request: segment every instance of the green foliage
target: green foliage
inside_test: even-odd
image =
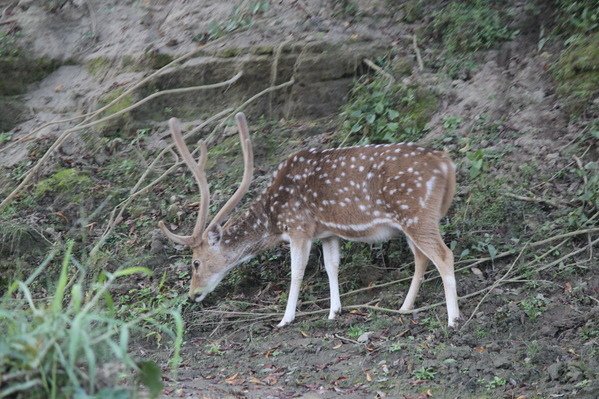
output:
[[[541,294],[539,296],[527,298],[519,303],[520,307],[532,322],[536,321],[541,314],[542,314],[545,309],[547,305],[546,300]]]
[[[96,78],[100,78],[109,70],[111,66],[111,62],[108,58],[104,57],[96,57],[86,62],[85,66],[87,70],[90,74]]]
[[[599,29],[599,1],[595,0],[555,0],[555,6],[557,13],[557,32],[570,35],[575,34],[585,34],[595,32]]]
[[[433,368],[429,367],[421,367],[413,372],[414,377],[418,380],[433,380],[435,377],[436,372],[435,372]]]
[[[0,144],[2,144],[11,140],[12,139],[12,135],[9,133],[4,132],[0,133]]]
[[[350,99],[341,112],[342,122],[342,129],[346,137],[343,141],[351,144],[388,143],[403,141],[416,141],[422,137],[426,123],[437,108],[437,100],[434,94],[428,90],[418,86],[398,84],[391,82],[385,77],[371,77],[367,76],[359,79],[351,90]]]
[[[243,1],[240,5],[234,7],[233,11],[227,19],[223,21],[212,21],[208,28],[208,32],[204,32],[196,35],[193,38],[194,41],[203,42],[210,40],[215,40],[229,33],[247,29],[253,25],[254,21],[254,17],[263,14],[269,10],[270,6],[270,0],[261,0],[248,3]]]
[[[347,333],[348,337],[349,337],[355,340],[365,333],[365,330],[363,326],[355,325],[351,325],[353,326],[350,326]]]
[[[455,130],[459,128],[462,123],[462,118],[458,116],[449,115],[444,117],[443,122],[443,126],[445,130],[446,131],[450,133],[455,131]]]
[[[221,356],[225,353],[222,351],[221,346],[219,342],[213,342],[211,343],[206,345],[206,352],[211,355],[217,356]]]
[[[512,38],[517,32],[510,31],[507,26],[505,15],[493,5],[497,2],[484,0],[473,0],[469,1],[463,1],[449,2],[446,7],[434,13],[432,22],[429,27],[432,34],[441,38],[444,48],[448,54],[464,53],[492,48],[499,42]]]
[[[98,394],[94,397],[132,397],[135,390],[133,386],[121,386],[131,374],[137,374],[139,381],[147,387],[152,398],[158,397],[161,390],[161,380],[160,369],[151,362],[136,363],[129,353],[130,335],[139,329],[142,321],[146,322],[161,314],[167,314],[174,318],[175,330],[171,329],[168,324],[161,324],[161,331],[175,339],[173,358],[179,360],[179,352],[182,341],[182,330],[179,311],[167,306],[156,308],[141,316],[127,319],[115,317],[112,307],[112,298],[110,290],[118,279],[136,274],[150,275],[149,269],[140,267],[122,268],[112,273],[104,272],[99,279],[93,281],[84,275],[86,267],[78,263],[72,256],[73,242],[66,247],[59,276],[54,287],[44,291],[39,299],[31,288],[33,282],[53,260],[58,250],[54,249],[27,280],[13,282],[0,302],[0,330],[4,332],[0,337],[0,371],[4,383],[0,391],[0,397],[54,398],[61,397],[87,397]],[[101,387],[107,381],[112,385],[108,388]]]
[[[507,384],[507,380],[503,378],[496,376],[494,376],[490,381],[486,381],[482,380],[487,390],[493,390],[504,386]]]
[[[556,63],[552,66],[551,70],[557,84],[557,92],[565,101],[566,109],[575,116],[582,114],[589,105],[592,100],[599,94],[599,32],[584,36],[576,36],[571,38],[567,47],[561,54]]]
[[[334,15],[341,17],[355,17],[359,15],[360,10],[358,4],[353,0],[334,0]]]
[[[19,55],[20,50],[16,43],[16,40],[14,36],[0,31],[0,57],[15,57]]]
[[[574,228],[580,228],[587,227],[588,223],[593,223],[591,217],[599,211],[599,165],[595,162],[589,162],[580,169],[573,169],[574,174],[584,182],[577,190],[575,194],[576,198],[580,205],[570,212],[567,217],[569,225]]]
[[[64,196],[68,199],[77,200],[92,186],[92,180],[86,173],[70,168],[72,169],[61,169],[49,177],[40,181],[37,185],[35,191],[35,196],[40,198],[50,193]]]
[[[111,115],[124,109],[132,105],[134,101],[131,95],[127,95],[114,104],[109,107],[105,112],[105,116]],[[104,95],[100,100],[100,104],[105,105],[110,103],[119,97],[124,93],[125,89],[123,88],[118,88]]]
[[[476,151],[467,153],[466,157],[469,162],[467,167],[468,167],[470,178],[474,179],[480,175],[486,168],[486,164],[484,163],[485,153],[481,148]]]
[[[402,5],[403,13],[403,21],[407,23],[413,23],[421,19],[424,15],[424,0],[408,0]],[[395,0],[390,0],[389,3],[395,3]]]

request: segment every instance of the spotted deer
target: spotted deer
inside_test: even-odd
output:
[[[173,242],[190,247],[193,252],[189,297],[199,303],[212,291],[232,268],[283,241],[290,243],[291,259],[291,281],[285,313],[278,327],[284,326],[294,321],[300,288],[313,240],[322,241],[325,268],[329,279],[330,295],[329,319],[334,319],[341,309],[338,276],[340,257],[339,239],[372,243],[389,239],[404,233],[415,258],[415,272],[400,311],[412,310],[429,259],[435,265],[441,276],[445,293],[449,326],[453,326],[460,314],[457,301],[453,253],[444,243],[439,232],[439,222],[450,206],[455,190],[455,167],[446,153],[423,148],[411,143],[361,146],[321,150],[313,149],[299,151],[280,164],[271,183],[243,214],[239,214],[222,223],[247,192],[253,175],[253,153],[245,116],[238,112],[236,119],[242,146],[244,169],[242,182],[236,191],[206,227],[210,196],[205,170],[207,154],[206,144],[201,141],[199,161],[195,161],[183,139],[179,121],[173,117],[169,122],[172,138],[185,163],[195,177],[201,196],[197,220],[191,236],[174,235],[161,220],[159,225],[164,234]]]

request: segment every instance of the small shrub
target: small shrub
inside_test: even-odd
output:
[[[389,143],[401,141],[416,141],[422,137],[426,123],[437,107],[437,100],[432,92],[419,86],[390,83],[388,79],[383,77],[367,77],[358,80],[351,91],[350,100],[345,106],[341,114],[344,137],[343,143],[355,144],[384,143]]]
[[[599,32],[587,36],[571,38],[566,49],[561,54],[556,63],[552,66],[551,70],[557,84],[557,92],[565,101],[566,109],[569,113],[575,116],[582,114],[589,105],[592,100],[599,94]]]
[[[415,370],[413,374],[416,379],[419,380],[433,380],[435,376],[436,373],[433,368],[427,367],[422,367],[416,370]]]
[[[496,8],[493,3],[485,0],[451,2],[445,7],[434,14],[432,23],[429,27],[432,34],[441,38],[445,51],[450,54],[464,53],[492,48],[499,42],[510,39],[516,32],[511,32],[507,26],[503,13]]]

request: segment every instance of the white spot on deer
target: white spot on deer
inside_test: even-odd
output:
[[[412,188],[408,188],[407,191],[407,193],[410,193],[414,190]]]
[[[342,207],[346,207],[346,204],[344,202],[340,202],[339,205]]]
[[[367,175],[367,179],[372,179],[370,178],[374,177],[374,174],[371,172],[370,171]]]
[[[304,157],[300,157],[299,160],[300,162],[304,162],[305,160],[305,158]]]
[[[331,184],[331,180],[330,179],[326,179],[325,182],[327,184]]]
[[[400,209],[404,210],[408,210],[409,208],[409,206],[405,204],[402,204],[400,207]]]
[[[355,197],[354,200],[355,202],[359,202],[362,200],[358,197]]]
[[[351,199],[349,198],[345,198],[344,201],[348,203],[351,203]]]
[[[379,199],[377,199],[376,202],[377,205],[382,205],[383,203],[383,201]]]
[[[447,164],[443,163],[441,164],[441,168],[443,172],[443,174],[447,175],[448,169]]]
[[[341,167],[345,167],[346,163],[345,161],[341,161]]]
[[[373,213],[373,215],[378,217],[379,215],[380,217],[381,212],[377,210],[376,209]]]
[[[345,172],[341,172],[340,175],[341,177],[345,177],[346,175],[346,173]]]
[[[393,189],[389,191],[389,194],[392,195],[398,190],[395,189]]]
[[[411,173],[414,171],[412,167],[410,167],[410,169],[409,167],[407,171]]]
[[[359,208],[361,211],[366,211],[367,209],[368,208],[364,205],[361,204],[360,203]]]
[[[399,148],[397,148],[393,151],[396,153],[400,153],[401,151],[401,149]]]
[[[318,195],[317,192],[313,192],[312,194],[314,198],[317,198]]]

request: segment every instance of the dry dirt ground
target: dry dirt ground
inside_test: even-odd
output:
[[[453,331],[446,328],[444,304],[409,316],[359,309],[347,310],[334,321],[325,320],[326,314],[304,314],[327,308],[327,301],[301,305],[295,323],[282,329],[275,328],[277,316],[268,316],[288,281],[280,281],[273,287],[252,287],[228,299],[247,301],[249,316],[223,315],[219,320],[203,323],[202,306],[185,312],[187,326],[182,365],[176,375],[165,379],[165,398],[428,398],[599,398],[598,362],[599,278],[596,252],[591,248],[579,255],[589,260],[579,272],[555,276],[545,270],[534,277],[551,281],[528,285],[526,276],[492,290],[481,303],[482,295],[461,300],[462,325]],[[53,11],[31,0],[22,2],[14,15],[32,54],[59,59],[66,63],[26,92],[24,101],[32,115],[14,129],[14,139],[45,122],[76,115],[94,108],[99,97],[112,88],[123,86],[142,78],[148,71],[106,69],[100,76],[90,72],[89,63],[100,58],[119,65],[127,54],[136,59],[151,51],[178,56],[196,48],[214,22],[228,21],[234,12],[232,1],[70,1]],[[580,133],[563,112],[546,66],[551,52],[537,52],[536,30],[530,32],[483,54],[475,72],[466,79],[450,79],[427,69],[404,78],[436,87],[442,102],[430,121],[425,143],[435,143],[443,137],[447,116],[459,116],[461,121],[453,136],[469,136],[483,117],[501,121],[496,135],[481,146],[503,157],[501,173],[509,177],[532,159],[547,173],[560,170],[572,162],[562,151]],[[404,39],[415,27],[401,22],[401,11],[382,1],[355,1],[363,15],[359,20],[340,13],[341,2],[307,1],[271,1],[269,10],[256,16],[249,28],[236,30],[205,46],[205,51],[316,41],[329,42],[363,40],[397,49],[417,65],[409,42]],[[465,296],[489,286],[506,272],[516,256],[510,256],[458,272],[458,296]],[[344,305],[367,303],[397,310],[409,283],[404,281],[341,298]],[[416,306],[437,304],[444,296],[435,270],[431,270],[421,290]],[[400,269],[381,267],[362,279],[366,285],[411,277],[409,258]],[[31,149],[18,144],[5,151],[0,146],[0,164],[9,167],[25,160]],[[326,286],[318,250],[314,249],[305,284]],[[169,350],[142,342],[135,350],[141,356],[157,359],[167,369]],[[69,124],[43,129],[36,138],[56,137]],[[570,186],[556,183],[548,188],[557,196],[569,193]],[[76,159],[77,138],[66,145],[66,156]],[[156,133],[156,145],[163,145],[164,131]],[[330,115],[323,118],[329,128],[336,119]],[[529,229],[537,228],[538,215],[530,221]],[[327,297],[326,288],[315,293],[317,298]],[[203,307],[215,310],[216,298]],[[457,197],[465,198],[469,193],[462,188]],[[560,241],[547,243],[547,250]],[[403,242],[392,244],[403,248]]]

